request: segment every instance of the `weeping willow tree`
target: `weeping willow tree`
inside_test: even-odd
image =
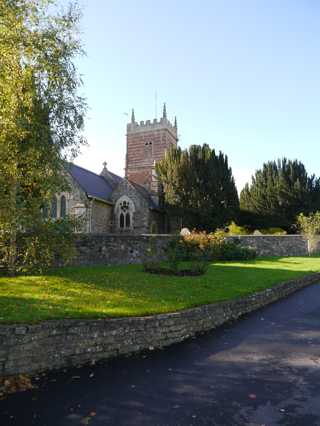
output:
[[[228,158],[221,152],[217,153],[206,144],[202,145],[192,145],[189,149],[183,150],[179,147],[174,147],[166,153],[165,158],[157,164],[157,172],[164,191],[165,205],[170,214],[181,218],[181,225],[202,230],[210,231],[222,226],[236,218],[239,208],[239,203],[237,191],[231,169],[228,164]]]
[[[66,187],[66,183],[62,173],[64,161],[74,156],[84,142],[82,132],[86,103],[77,90],[82,84],[74,63],[75,58],[83,53],[78,34],[78,25],[80,13],[77,7],[71,4],[66,11],[58,12],[55,0],[1,0],[0,5],[0,236],[2,261],[6,263],[10,273],[14,273],[17,267],[16,263],[19,256],[17,250],[17,233],[23,231],[27,233],[43,222],[41,208],[52,198],[53,194]]]

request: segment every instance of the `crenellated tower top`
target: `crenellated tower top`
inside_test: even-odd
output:
[[[134,109],[132,109],[131,122],[127,124],[127,134],[132,133],[147,132],[165,129],[172,134],[172,136],[176,138],[176,141],[178,141],[177,124],[177,120],[175,116],[174,125],[169,121],[167,117],[166,104],[164,104],[163,109],[163,113],[162,117],[158,120],[158,119],[149,120],[137,122],[135,119],[135,114]]]
[[[164,158],[166,151],[172,146],[176,146],[178,141],[178,136],[177,121],[175,117],[173,125],[167,117],[167,110],[166,105],[164,103],[162,117],[158,119],[137,122],[135,118],[135,113],[132,109],[131,122],[127,124],[127,145],[126,168],[126,178],[144,186],[149,190],[153,192],[157,192],[157,183],[155,180],[155,164],[159,161]]]

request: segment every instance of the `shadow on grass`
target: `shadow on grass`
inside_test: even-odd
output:
[[[245,262],[219,263],[210,265],[207,275],[197,277],[170,277],[144,273],[141,265],[118,266],[74,267],[57,269],[44,276],[25,277],[21,276],[13,279],[0,278],[0,322],[35,322],[49,319],[136,316],[177,311],[205,304],[238,298],[308,274],[320,269],[320,258],[304,259],[271,258]]]
[[[256,312],[247,316],[250,320],[222,327],[218,330],[143,356],[116,359],[80,369],[71,370],[66,373],[50,373],[45,382],[38,390],[14,395],[1,403],[0,424],[11,424],[13,415],[16,424],[34,424],[34,413],[38,415],[39,422],[48,426],[65,425],[80,421],[93,407],[96,413],[95,420],[98,424],[193,424],[196,413],[198,423],[204,418],[204,423],[231,426],[243,424],[265,424],[267,418],[268,424],[317,425],[320,417],[318,399],[319,368],[316,354],[320,341],[318,317],[309,320],[309,315],[319,311],[319,288],[307,288],[305,294],[303,307],[298,294],[283,302],[264,308],[263,314]],[[70,417],[70,407],[76,407],[81,401],[81,408],[76,410],[77,417]],[[308,342],[312,337],[314,347]]]

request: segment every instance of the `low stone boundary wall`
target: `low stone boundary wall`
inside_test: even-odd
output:
[[[167,246],[170,240],[177,237],[170,235],[127,235],[123,234],[118,235],[106,234],[82,234],[77,237],[76,243],[76,247],[78,254],[72,263],[75,265],[92,265],[107,264],[111,265],[122,264],[142,263],[146,258],[153,257],[160,260],[165,258],[164,250]],[[147,251],[152,247],[151,252]]]
[[[257,252],[258,256],[306,256],[309,254],[308,245],[308,240],[301,235],[284,235],[280,236],[264,235],[244,235],[242,236],[233,236],[226,238],[230,241],[238,241],[241,246],[252,248]]]
[[[122,264],[141,263],[147,258],[153,257],[159,261],[165,258],[164,250],[171,239],[179,237],[171,235],[127,235],[97,234],[82,234],[77,237],[76,246],[78,254],[73,263],[75,265],[89,265],[110,264],[108,265]],[[288,235],[284,236],[237,236],[227,237],[227,240],[234,241],[239,241],[241,246],[254,248],[257,252],[258,256],[303,256],[308,255],[308,242],[302,235]],[[152,252],[147,251],[152,247]]]
[[[164,347],[184,340],[199,333],[213,329],[225,323],[280,299],[310,284],[320,282],[320,274],[314,274],[306,277],[290,281],[240,299],[208,305],[173,313],[150,316],[113,319],[49,321],[33,325],[0,325],[0,377],[21,374],[33,374],[47,370],[76,366],[125,354],[130,354],[145,350]]]

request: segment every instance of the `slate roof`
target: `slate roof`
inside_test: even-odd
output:
[[[68,163],[67,169],[73,178],[86,193],[88,197],[101,199],[107,202],[112,202],[111,197],[112,193],[115,188],[123,179],[123,178],[113,173],[108,170],[108,174],[104,176],[99,175],[81,167],[71,163]],[[146,188],[130,180],[131,184],[142,197],[148,201],[149,208],[158,210],[159,206],[155,202]]]
[[[97,198],[101,199],[105,201],[111,201],[111,195],[115,187],[122,179],[121,177],[109,172],[113,180],[107,179],[88,170],[74,164],[68,164],[68,170],[73,178],[86,193],[90,197]]]

